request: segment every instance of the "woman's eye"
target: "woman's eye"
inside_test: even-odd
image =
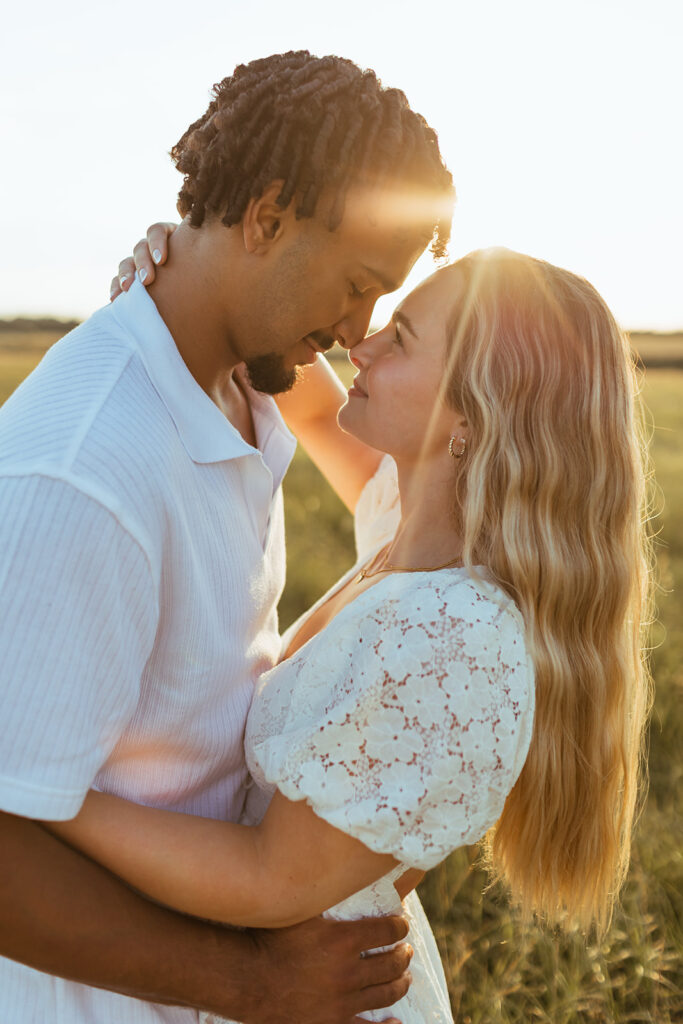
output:
[[[398,328],[395,329],[393,342],[402,348],[403,344],[401,336]]]

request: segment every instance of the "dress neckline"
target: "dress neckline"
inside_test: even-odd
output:
[[[356,560],[353,566],[326,592],[287,629],[281,638],[280,664],[293,659],[313,641],[323,634],[329,626],[333,623],[351,607],[357,607],[357,603],[396,576],[403,578],[405,574],[388,573],[371,586],[361,591],[346,604],[317,632],[310,637],[302,644],[286,659],[282,656],[296,638],[306,622],[323,604],[332,599],[353,576],[359,572],[360,566],[374,557],[387,542],[383,541],[372,550]],[[409,575],[414,579],[438,574],[468,571],[465,566],[454,566],[438,570],[418,570]],[[405,588],[410,587],[406,579]]]

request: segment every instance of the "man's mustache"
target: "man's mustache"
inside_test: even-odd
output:
[[[327,351],[333,347],[336,341],[336,337],[333,335],[323,330],[315,331],[309,333],[308,337],[312,338],[323,350]]]

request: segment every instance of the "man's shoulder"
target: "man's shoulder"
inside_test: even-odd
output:
[[[0,410],[0,472],[14,465],[41,465],[55,469],[63,469],[73,464],[84,447],[91,445],[95,434],[102,455],[114,452],[120,445],[133,444],[131,433],[137,431],[135,443],[143,445],[148,432],[140,429],[141,420],[163,418],[163,406],[149,378],[135,341],[121,326],[108,308],[103,308],[56,343]]]

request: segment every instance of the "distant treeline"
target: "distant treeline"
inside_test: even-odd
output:
[[[75,319],[62,319],[55,317],[17,317],[15,318],[0,318],[0,349],[4,351],[43,351],[58,339],[78,325],[79,321]],[[668,368],[683,369],[683,331],[675,332],[657,332],[633,331],[629,332],[632,345],[644,366],[651,368]],[[347,352],[342,348],[336,345],[328,355],[333,359],[347,359]]]
[[[0,333],[20,332],[24,333],[43,331],[55,332],[60,331],[67,333],[78,325],[80,321],[73,319],[65,319],[50,317],[32,318],[22,317],[0,319]]]

